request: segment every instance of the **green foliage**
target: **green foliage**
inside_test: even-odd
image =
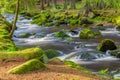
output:
[[[45,52],[46,56],[50,59],[58,56],[61,54],[56,50],[52,49],[47,49],[49,50],[45,50]]]
[[[90,73],[90,71],[86,69],[85,68],[78,65],[71,61],[64,61],[64,63],[70,67],[80,70],[87,73]]]
[[[108,68],[106,69],[101,70],[100,69],[99,74],[103,75],[106,75],[107,74],[109,69]]]
[[[101,36],[101,33],[99,32],[95,32],[93,31],[89,28],[83,28],[80,33],[79,37],[82,39],[93,39],[93,38]]]
[[[100,51],[106,52],[108,50],[113,50],[117,49],[117,46],[116,46],[114,41],[110,39],[105,39],[103,40],[98,44],[97,49]]]
[[[12,69],[7,72],[10,74],[21,74],[25,73],[36,70],[44,70],[48,68],[42,63],[42,62],[37,59],[32,59],[28,61]]]
[[[11,24],[4,19],[4,16],[3,18],[1,14],[0,17],[0,43],[1,47],[0,45],[0,51],[15,51],[16,49],[15,45],[11,39],[10,39],[8,35],[11,27]]]
[[[58,31],[60,32],[56,32],[54,35],[54,37],[59,37],[57,38],[61,37],[60,38],[70,37],[63,31]]]

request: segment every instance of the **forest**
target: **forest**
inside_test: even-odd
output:
[[[0,0],[0,80],[120,80],[120,0]]]

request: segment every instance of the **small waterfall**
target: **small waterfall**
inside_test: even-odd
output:
[[[106,51],[106,56],[110,56],[109,52],[111,51],[109,50]]]

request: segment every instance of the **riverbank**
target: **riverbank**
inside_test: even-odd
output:
[[[55,62],[53,61],[47,64],[46,65],[48,69],[43,71],[39,70],[24,74],[8,74],[7,72],[14,67],[24,63],[27,60],[24,58],[17,58],[13,56],[15,55],[10,55],[8,56],[6,56],[6,59],[2,59],[0,63],[0,79],[3,80],[34,80],[32,79],[37,80],[64,80],[62,79],[66,80],[70,79],[72,80],[76,79],[74,80],[89,80],[87,79],[92,80],[106,80],[108,79],[101,78],[98,76],[97,76],[90,74],[85,73],[82,71],[75,69],[69,67],[63,63],[59,62]],[[10,25],[1,15],[0,25],[1,23],[0,28],[0,36],[1,44],[0,49],[3,53],[0,54],[2,54],[1,56],[2,58],[3,54],[5,54],[4,51],[7,51],[8,53],[8,55],[10,51],[15,51],[16,49],[15,45],[14,44],[10,38],[8,36],[10,29]],[[13,57],[14,58],[10,58],[10,56]],[[8,57],[8,60],[7,58]]]

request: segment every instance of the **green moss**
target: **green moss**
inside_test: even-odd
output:
[[[38,58],[42,60],[43,58],[43,56],[45,53],[43,50],[37,47],[35,48],[31,48],[19,51],[14,51],[4,52],[0,52],[0,59],[8,58],[17,57],[21,57],[27,59],[27,60],[35,58]],[[2,48],[3,48],[3,47],[2,46]]]
[[[45,53],[41,48],[35,47],[37,48],[32,48],[23,50],[21,51],[17,51],[16,53],[20,55],[18,56],[25,57],[23,58],[27,59],[40,58],[41,56],[41,59],[44,53],[45,55]]]
[[[100,51],[106,52],[108,50],[113,50],[117,49],[117,46],[116,46],[114,41],[110,39],[105,39],[103,40],[98,44],[97,49]]]
[[[106,30],[105,29],[105,27],[103,26],[99,26],[98,29],[102,31]]]
[[[83,28],[80,33],[79,37],[82,39],[93,39],[93,38],[101,36],[101,33],[99,32],[95,32],[93,31],[89,28]]]
[[[64,63],[70,67],[80,70],[87,73],[90,73],[90,71],[86,69],[85,68],[78,65],[71,61],[64,61]]]
[[[117,57],[118,58],[120,58],[120,46],[118,49],[110,51],[110,54]]]
[[[116,29],[120,31],[120,26],[117,26]]]
[[[57,32],[54,34],[54,37],[61,37],[62,38],[69,37],[65,32],[61,31]]]
[[[76,25],[80,24],[79,20],[70,20],[70,25]]]
[[[7,72],[10,74],[21,74],[25,73],[36,70],[43,70],[48,68],[41,62],[37,59],[33,59],[31,60],[30,60],[12,69]]]
[[[120,16],[118,16],[112,19],[113,24],[114,23],[118,25],[119,27],[120,23]]]
[[[51,49],[49,49],[45,51],[46,54],[49,59],[52,58],[59,56],[60,54],[57,50]]]
[[[21,36],[22,38],[26,38],[30,36],[32,34],[28,33],[23,33]]]
[[[16,49],[15,45],[8,35],[9,35],[10,30],[12,25],[10,23],[4,19],[5,18],[0,15],[0,51],[15,51]]]

